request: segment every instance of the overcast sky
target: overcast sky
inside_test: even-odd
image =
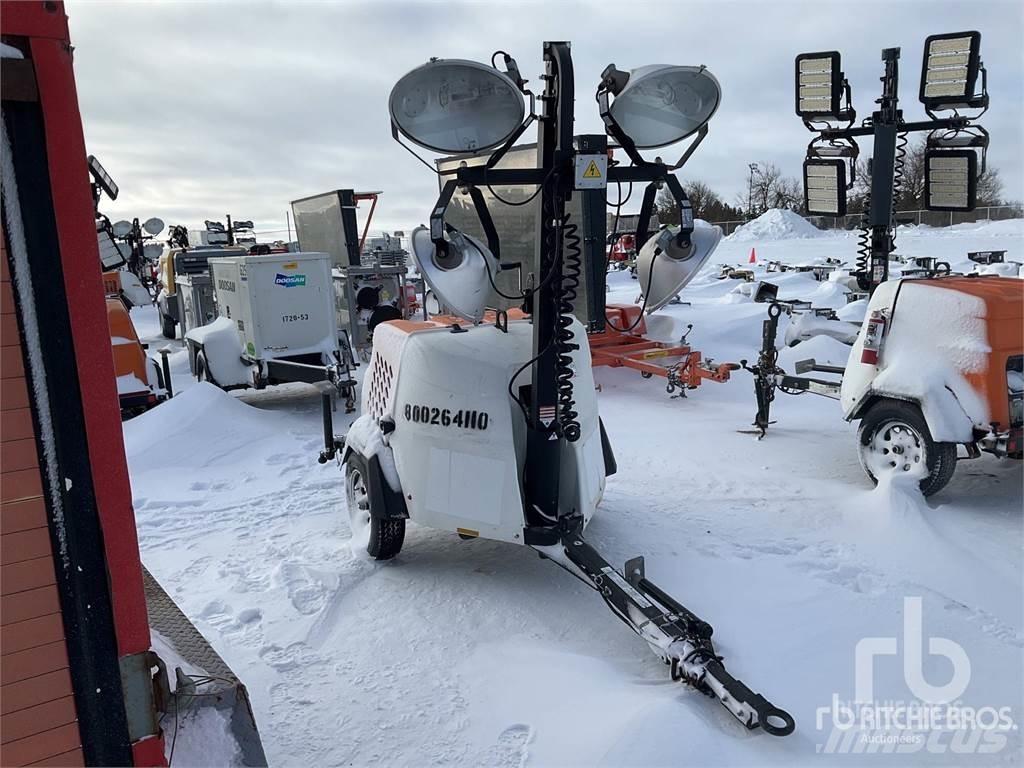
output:
[[[425,221],[438,191],[435,177],[391,139],[387,107],[389,89],[404,73],[434,56],[488,61],[494,48],[509,51],[537,90],[543,40],[572,40],[577,90],[577,133],[600,131],[593,93],[601,70],[611,61],[624,70],[650,63],[705,64],[720,81],[724,98],[706,140],[681,174],[684,179],[703,179],[731,203],[746,189],[748,162],[770,161],[797,177],[810,135],[793,112],[793,57],[803,51],[840,49],[859,115],[869,114],[879,93],[880,48],[902,46],[900,94],[906,120],[925,118],[917,96],[923,40],[928,34],[979,29],[992,104],[982,123],[992,134],[990,161],[1001,170],[1007,198],[1023,199],[1024,3],[1017,2],[750,2],[562,2],[300,3],[125,3],[67,0],[86,143],[121,186],[120,198],[104,210],[113,217],[154,216],[191,226],[229,214],[254,221],[258,232],[283,229],[290,200],[333,189],[384,190],[372,229],[408,229]]]

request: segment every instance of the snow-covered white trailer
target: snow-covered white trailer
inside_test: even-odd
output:
[[[209,263],[218,316],[212,323],[189,330],[186,334],[191,370],[198,379],[207,380],[224,388],[247,387],[262,388],[270,384],[299,381],[309,383],[330,382],[353,407],[355,383],[351,376],[351,352],[340,343],[335,319],[330,257],[325,253],[293,253],[223,257]]]
[[[813,358],[796,362],[794,377],[778,367],[775,343],[782,304],[773,302],[764,325],[761,351],[757,363],[747,369],[754,373],[758,410],[754,423],[763,436],[770,421],[770,406],[777,390],[789,395],[810,392],[839,400],[845,420],[859,422],[857,447],[861,465],[871,480],[903,475],[917,480],[925,496],[937,493],[952,479],[961,445],[967,458],[977,458],[984,452],[1019,460],[1024,458],[1024,295],[1020,280],[995,275],[953,276],[888,280],[878,286],[867,305],[863,325],[805,316],[791,323],[785,339],[791,345],[815,335],[828,335],[852,345],[846,366],[819,365]],[[825,380],[804,375],[814,372],[841,377]]]

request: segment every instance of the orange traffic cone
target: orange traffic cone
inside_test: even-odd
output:
[[[750,264],[756,264],[757,262],[755,248],[752,247],[750,254],[749,261]]]

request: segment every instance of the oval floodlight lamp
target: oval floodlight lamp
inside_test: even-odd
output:
[[[155,236],[162,232],[165,226],[164,221],[156,217],[154,217],[147,220],[142,226],[145,231],[149,234]]]
[[[610,116],[639,149],[652,149],[673,144],[693,134],[709,121],[719,107],[721,96],[720,86],[716,78],[704,67],[687,66],[648,65],[632,71],[611,105]]]
[[[487,307],[495,304],[493,291],[488,274],[488,268],[493,276],[498,270],[498,262],[488,248],[475,238],[459,231],[445,232],[445,239],[448,244],[447,254],[443,256],[439,254],[431,238],[429,229],[421,226],[412,231],[412,249],[419,271],[441,305],[460,317],[475,322],[482,320]]]
[[[722,231],[720,227],[698,225],[692,233],[689,247],[683,248],[676,243],[679,227],[666,227],[648,239],[638,254],[636,266],[642,293],[646,298],[646,310],[648,314],[667,304],[688,284],[709,258],[722,238]]]
[[[506,141],[522,124],[526,114],[523,94],[512,79],[495,68],[476,62],[452,59],[438,59],[416,68],[401,78],[392,89],[389,100],[389,108],[393,126],[413,143],[432,151],[455,154],[474,152],[494,148]]]
[[[115,237],[124,237],[130,233],[132,229],[132,223],[126,220],[121,220],[115,223],[110,227]]]
[[[145,259],[156,262],[163,252],[163,246],[156,243],[148,243],[143,248],[143,255]]]

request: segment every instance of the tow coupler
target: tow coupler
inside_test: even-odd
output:
[[[643,556],[626,561],[623,576],[577,533],[569,533],[563,536],[559,547],[537,547],[543,556],[553,560],[598,591],[611,609],[671,667],[671,677],[717,699],[748,729],[760,727],[771,735],[784,736],[794,731],[795,723],[790,713],[776,707],[763,696],[754,692],[727,672],[712,643],[713,628],[645,577]]]

